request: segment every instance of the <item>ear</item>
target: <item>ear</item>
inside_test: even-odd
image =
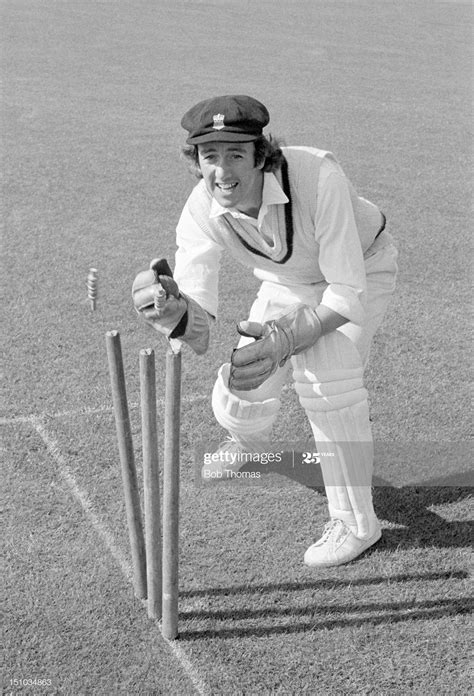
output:
[[[196,178],[201,179],[203,178],[202,172],[199,163],[194,161],[189,163],[189,170]]]
[[[193,161],[192,166],[192,171],[195,176],[200,179],[203,178],[202,170],[201,169],[199,159],[199,146],[195,145],[195,149]]]
[[[254,160],[255,168],[261,170],[264,168],[266,159],[265,155],[263,155],[258,159],[257,160],[256,149],[257,149],[255,143],[253,143],[254,151]]]

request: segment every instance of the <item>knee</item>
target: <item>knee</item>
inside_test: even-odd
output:
[[[293,368],[295,383],[295,388],[301,404],[305,410],[314,411],[335,411],[367,401],[367,391],[364,386],[363,367],[359,352],[352,341],[339,331],[335,331],[330,334],[324,336],[310,349],[294,359]]]
[[[245,398],[240,394],[233,393],[228,386],[230,364],[226,363],[220,368],[212,395],[212,407],[217,421],[226,429],[232,431],[243,431],[256,432],[271,427],[279,408],[280,402],[279,398],[274,397],[263,399],[255,399],[256,394],[252,392],[252,401]]]

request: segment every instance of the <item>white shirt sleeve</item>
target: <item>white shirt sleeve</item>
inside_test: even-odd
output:
[[[192,216],[186,203],[179,220],[176,231],[176,237],[177,249],[175,257],[174,277],[181,291],[193,299],[212,316],[217,317],[218,299],[218,280],[220,260],[222,248],[211,239],[200,227]]]
[[[321,163],[320,177],[318,187],[318,202],[315,223],[316,240],[320,246],[319,259],[319,266],[328,284],[320,303],[357,324],[363,324],[365,315],[363,303],[366,291],[366,275],[362,249],[353,211],[348,185],[345,175],[336,163],[326,159]]]

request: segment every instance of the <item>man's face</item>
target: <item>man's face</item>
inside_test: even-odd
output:
[[[216,141],[198,145],[199,164],[207,189],[222,206],[229,208],[235,208],[240,211],[257,217],[261,202],[263,180],[262,163],[255,167],[254,150],[254,142],[221,142]]]

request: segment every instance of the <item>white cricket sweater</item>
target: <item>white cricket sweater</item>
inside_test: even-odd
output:
[[[364,321],[364,295],[366,288],[364,255],[382,226],[383,216],[376,206],[358,195],[333,155],[329,152],[307,147],[284,147],[283,151],[288,164],[293,223],[293,237],[289,240],[285,224],[284,205],[288,200],[282,188],[280,174],[265,173],[261,206],[257,220],[235,210],[223,208],[210,195],[203,180],[196,185],[185,204],[177,226],[177,249],[174,276],[181,290],[195,300],[213,316],[217,316],[219,262],[221,253],[226,250],[242,265],[251,269],[257,278],[286,286],[324,284],[322,303],[358,325]]]

